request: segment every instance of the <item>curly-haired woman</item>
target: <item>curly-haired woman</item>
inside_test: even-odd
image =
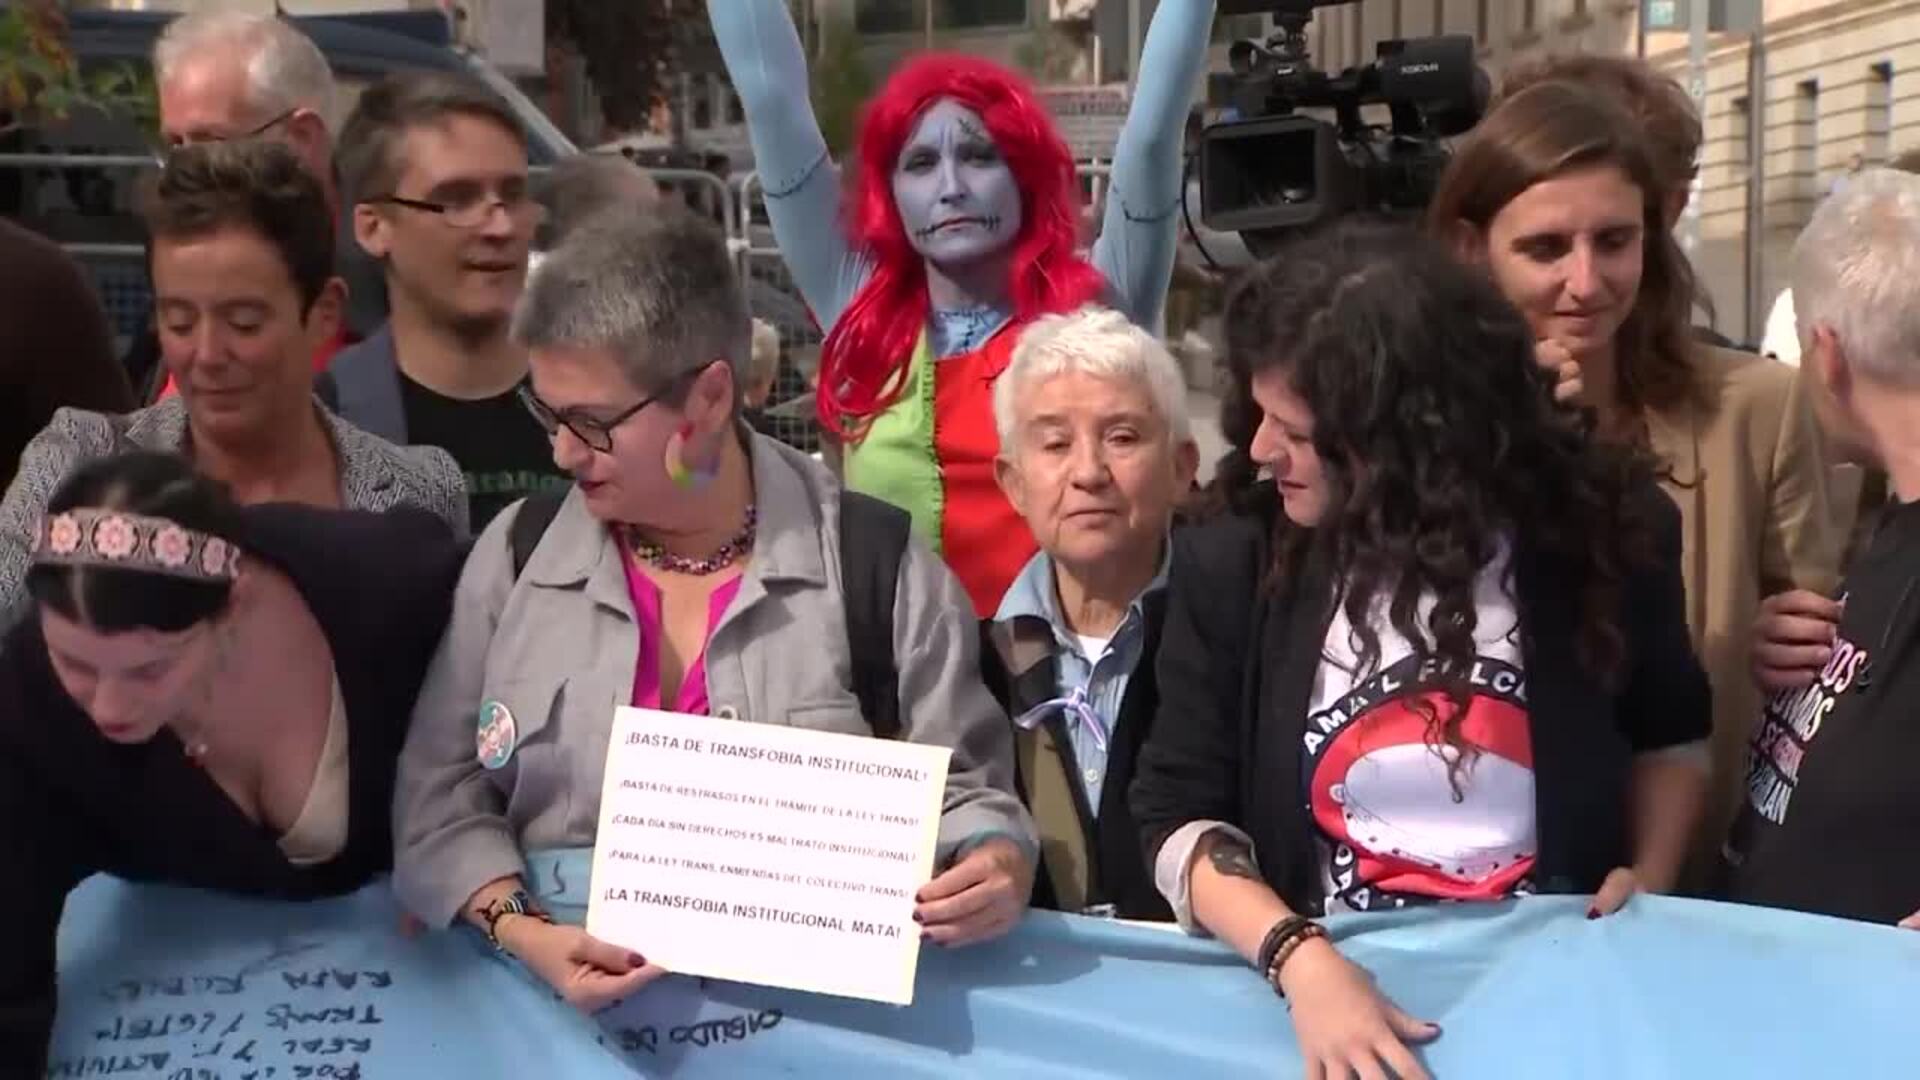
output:
[[[1634,891],[1672,886],[1704,791],[1709,691],[1688,639],[1679,566],[1678,518],[1639,451],[1589,437],[1585,420],[1551,404],[1525,321],[1493,288],[1430,240],[1382,226],[1345,223],[1297,244],[1251,273],[1227,304],[1228,363],[1259,416],[1252,457],[1273,476],[1283,514],[1236,514],[1177,538],[1159,664],[1162,717],[1142,754],[1131,797],[1158,883],[1183,923],[1223,938],[1287,997],[1310,1074],[1425,1076],[1404,1045],[1438,1033],[1395,1008],[1325,937],[1310,916],[1439,902],[1494,900],[1533,892],[1592,894],[1592,915],[1614,911]]]

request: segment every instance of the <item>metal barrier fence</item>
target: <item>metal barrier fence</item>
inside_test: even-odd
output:
[[[744,172],[725,179],[709,171],[683,168],[648,168],[649,175],[664,189],[678,193],[698,209],[718,217],[730,252],[745,284],[753,313],[779,330],[782,355],[772,395],[753,419],[769,434],[808,451],[819,447],[820,434],[812,404],[821,332],[802,304],[778,246],[771,241],[771,230],[754,224],[754,207],[765,200],[758,172]],[[151,295],[142,243],[69,241],[61,245],[82,264],[94,282],[121,343],[147,331],[151,314]],[[160,167],[153,154],[0,153],[0,171],[46,170],[51,173],[87,169],[139,172]],[[1110,177],[1110,166],[1091,163],[1077,168],[1098,206]],[[546,166],[533,166],[528,172],[537,177],[551,170]],[[767,242],[756,245],[755,232],[764,231]]]

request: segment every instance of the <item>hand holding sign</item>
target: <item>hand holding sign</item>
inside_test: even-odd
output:
[[[617,1004],[668,972],[636,953],[597,940],[580,927],[553,924],[534,918],[515,918],[503,925],[500,931],[501,944],[535,974],[550,985],[567,1002],[584,1013],[593,1014]]]
[[[943,946],[960,946],[991,940],[1009,931],[1024,914],[1032,888],[1034,871],[1031,862],[1017,844],[1007,838],[997,836],[984,841],[918,891],[914,919],[922,924],[925,939]]]

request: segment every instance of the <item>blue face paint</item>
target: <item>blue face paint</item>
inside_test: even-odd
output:
[[[941,99],[925,110],[897,160],[892,183],[893,196],[914,249],[934,264],[946,267],[964,266],[1008,251],[1022,224],[1022,196],[1016,179],[978,114],[952,99]]]

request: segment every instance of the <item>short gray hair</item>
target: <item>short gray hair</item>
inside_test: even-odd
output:
[[[661,201],[659,187],[645,168],[619,153],[582,152],[565,157],[552,166],[542,191],[542,202],[548,212],[539,246],[546,250],[561,244],[581,223],[614,207],[623,207],[630,213],[648,212]]]
[[[300,107],[314,111],[330,128],[335,119],[336,92],[333,74],[326,58],[312,40],[291,23],[274,15],[217,10],[182,15],[168,23],[154,44],[152,61],[157,83],[165,83],[182,59],[211,50],[228,50],[245,64],[248,106],[264,114],[276,114]]]
[[[1010,453],[1015,442],[1017,401],[1030,383],[1075,371],[1102,378],[1131,381],[1144,387],[1177,444],[1192,440],[1184,377],[1177,362],[1161,342],[1116,310],[1089,306],[1069,314],[1042,316],[1023,331],[1006,370],[996,381],[993,394],[994,413],[1002,451]]]
[[[1876,167],[1857,174],[1819,206],[1793,247],[1791,278],[1794,307],[1803,345],[1810,344],[1815,328],[1824,324],[1834,332],[1851,363],[1869,374],[1906,383],[1920,382],[1920,175]]]
[[[531,349],[551,346],[612,349],[633,387],[643,393],[662,393],[679,377],[717,360],[726,360],[739,384],[747,367],[751,323],[746,300],[722,234],[710,223],[676,207],[644,216],[616,210],[594,219],[568,236],[530,277],[511,324],[514,340]]]

